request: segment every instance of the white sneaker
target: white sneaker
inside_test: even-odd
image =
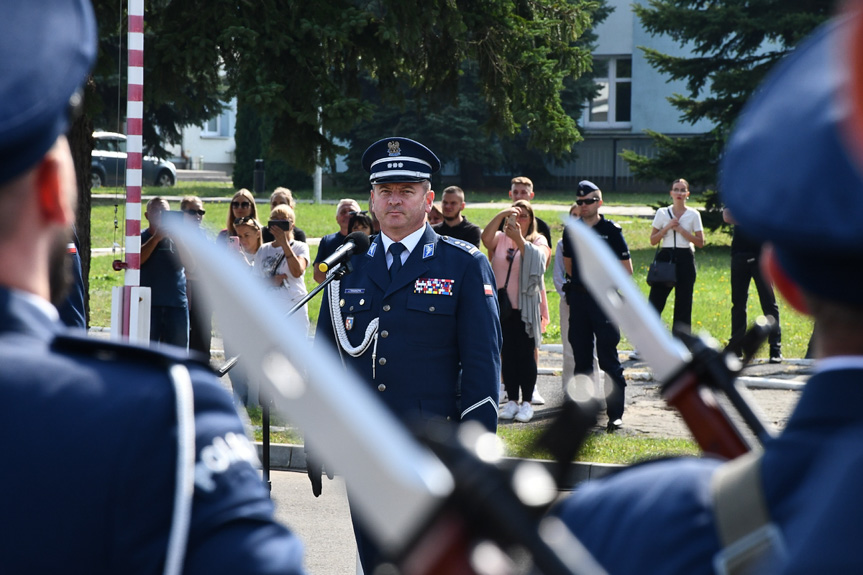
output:
[[[519,412],[519,406],[517,402],[513,401],[508,401],[500,410],[499,415],[499,419],[506,420],[512,420]]]
[[[499,405],[505,405],[508,401],[508,395],[503,384],[501,382],[499,392]]]
[[[522,402],[517,414],[514,417],[514,419],[520,422],[527,422],[531,420],[534,414],[534,411],[530,402]]]
[[[540,394],[538,387],[535,387],[530,403],[538,405],[544,405],[546,402]]]

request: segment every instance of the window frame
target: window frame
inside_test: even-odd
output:
[[[632,55],[604,55],[602,56],[594,56],[594,61],[603,61],[607,63],[607,74],[601,77],[594,78],[594,82],[598,84],[606,84],[608,88],[607,111],[607,119],[603,121],[591,120],[591,109],[595,100],[588,100],[584,108],[583,117],[583,126],[587,129],[631,129],[632,125]],[[630,84],[630,100],[629,121],[617,121],[617,90],[620,83]],[[629,60],[630,76],[618,78],[617,74],[619,61]]]

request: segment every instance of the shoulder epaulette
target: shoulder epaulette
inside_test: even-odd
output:
[[[69,355],[80,355],[97,356],[108,361],[118,361],[153,364],[165,367],[178,363],[190,365],[198,365],[211,370],[209,363],[203,355],[194,352],[189,354],[178,348],[174,349],[167,347],[151,348],[141,347],[104,339],[67,334],[60,334],[51,343],[52,350]]]
[[[605,218],[605,221],[612,225],[613,226],[618,229],[622,229],[622,227],[613,220]]]
[[[478,251],[478,248],[469,242],[449,236],[443,235],[445,236],[439,236],[441,240],[450,245],[456,246],[469,253],[473,254]]]

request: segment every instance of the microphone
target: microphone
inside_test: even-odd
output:
[[[346,237],[342,245],[338,247],[334,253],[318,264],[318,268],[321,272],[325,273],[336,265],[348,260],[351,256],[368,250],[370,243],[369,236],[363,232],[359,231],[350,234]]]

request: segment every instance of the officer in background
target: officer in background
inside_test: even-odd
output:
[[[354,271],[329,287],[323,300],[316,332],[317,339],[336,346],[346,366],[360,374],[377,396],[404,422],[415,422],[418,418],[457,421],[475,420],[492,432],[496,430],[500,357],[502,339],[493,273],[487,258],[473,244],[436,234],[426,222],[434,197],[429,178],[441,167],[438,158],[425,146],[408,138],[392,137],[375,142],[365,152],[361,162],[370,175],[372,208],[382,228],[366,253],[352,257]],[[379,560],[375,550],[355,521],[354,527],[364,573],[371,573]],[[316,495],[320,487],[320,466],[308,466]]]
[[[0,32],[0,215],[0,366],[0,395],[3,399],[0,432],[6,438],[0,482],[3,500],[0,510],[5,528],[0,543],[0,569],[5,573],[289,573],[302,573],[302,552],[299,540],[273,519],[273,505],[255,467],[256,456],[226,391],[205,367],[165,353],[67,335],[49,298],[62,302],[67,248],[75,215],[76,176],[65,132],[97,53],[96,22],[88,0],[44,0],[40,2],[5,2]]]
[[[742,230],[764,244],[762,268],[791,306],[816,318],[817,343],[815,369],[781,435],[765,442],[761,457],[741,457],[726,465],[711,459],[677,459],[642,465],[576,491],[559,511],[566,523],[610,573],[714,573],[733,566],[752,567],[747,573],[862,573],[863,499],[859,481],[863,473],[863,236],[863,65],[863,6],[850,2],[841,16],[821,27],[778,65],[745,108],[723,154],[721,197]],[[721,495],[731,485],[741,496],[730,506],[723,505]],[[731,538],[729,526],[751,524]],[[743,477],[749,484],[732,481],[728,478]]]
[[[566,294],[569,310],[569,327],[567,337],[572,347],[576,376],[590,376],[594,370],[594,345],[600,369],[608,375],[610,380],[610,389],[606,398],[608,422],[606,429],[610,434],[621,427],[624,409],[626,384],[617,349],[620,338],[619,328],[607,317],[585,286],[580,276],[572,245],[565,230],[563,246],[564,270],[571,279]],[[625,271],[631,275],[633,271],[629,249],[619,225],[598,213],[602,202],[602,192],[595,184],[585,179],[578,183],[576,203],[582,222],[593,229],[609,246],[620,261]]]

